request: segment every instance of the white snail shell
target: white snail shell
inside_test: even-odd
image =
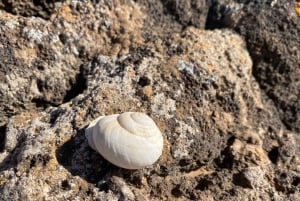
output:
[[[153,164],[159,158],[162,153],[163,145],[163,138],[159,129],[151,118],[145,114],[137,112],[125,112],[125,113],[99,117],[90,124],[85,131],[86,137],[91,148],[92,148],[102,155],[108,161],[117,166],[128,169],[139,169]]]

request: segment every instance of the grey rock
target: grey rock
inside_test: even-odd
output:
[[[44,33],[45,27],[40,25],[47,21],[43,19],[18,17],[1,12],[2,27],[12,34],[7,38],[0,34],[7,48],[3,48],[4,65],[0,67],[3,77],[10,74],[10,80],[0,78],[4,101],[0,102],[4,125],[1,129],[1,138],[4,142],[0,150],[0,200],[175,200],[296,200],[299,196],[299,171],[300,164],[293,132],[286,129],[282,123],[276,107],[264,94],[252,74],[252,62],[243,39],[235,33],[229,30],[206,31],[191,27],[179,32],[169,32],[172,26],[165,30],[153,25],[153,34],[148,23],[143,21],[148,13],[141,10],[140,4],[131,2],[103,1],[97,3],[71,1],[63,4],[55,19],[49,25],[49,33],[61,33],[57,47],[49,42],[50,35]],[[127,111],[138,111],[148,113],[154,120],[164,135],[164,148],[162,156],[153,166],[133,171],[119,168],[111,164],[90,148],[84,135],[84,130],[91,121],[101,115],[120,113]],[[18,60],[7,53],[19,50],[16,41],[18,34],[9,28],[15,24],[21,33],[20,41],[25,40],[24,47],[31,47],[39,52],[40,37],[46,40],[42,50],[50,52],[50,58],[41,56],[34,58],[40,62],[50,61],[45,65],[47,72],[39,72],[33,75],[34,66],[25,55]],[[37,75],[41,76],[42,83],[47,87],[38,90],[27,81]],[[32,102],[36,97],[42,98],[41,109]],[[11,18],[10,25],[4,24],[5,18]],[[245,181],[247,185],[242,185],[236,176]],[[35,32],[30,31],[33,25],[38,25]],[[78,74],[83,78],[80,82],[77,78]],[[66,96],[71,89],[73,95]],[[14,86],[13,77],[18,84]],[[73,80],[68,85],[66,80]]]

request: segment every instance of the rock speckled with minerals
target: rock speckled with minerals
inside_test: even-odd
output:
[[[247,34],[243,30],[253,31],[246,18],[234,25],[247,11],[256,16],[255,11],[264,17],[267,10],[259,12],[254,5],[246,11],[243,5],[236,5],[226,12],[228,29],[204,30],[213,22],[220,23],[218,16],[222,17],[224,13],[218,13],[226,1],[211,4],[206,1],[188,0],[186,6],[178,0],[158,1],[105,1],[68,1],[35,2],[29,1],[12,1],[8,4],[0,0],[0,181],[0,200],[37,200],[52,201],[75,200],[209,200],[214,201],[249,200],[300,200],[300,148],[296,141],[299,131],[296,118],[289,120],[289,111],[293,111],[298,118],[299,93],[288,88],[284,91],[282,86],[297,86],[297,79],[282,79],[294,74],[296,67],[287,72],[277,69],[270,55],[271,49],[278,53],[276,59],[283,59],[290,68],[299,50],[296,45],[295,54],[289,54],[292,49],[280,47],[280,42],[251,44],[249,39],[241,37],[238,33]],[[129,111],[137,111],[150,115],[162,133],[164,141],[162,154],[158,161],[151,166],[137,170],[126,170],[111,164],[89,146],[84,132],[91,121],[102,115],[120,114]],[[270,35],[258,32],[258,41],[264,37],[270,38],[286,33],[288,39],[295,37],[300,28],[292,23],[299,23],[290,9],[280,31]],[[284,9],[288,10],[292,4],[290,0],[286,4],[279,0],[269,10],[281,13]],[[267,44],[268,50],[257,49],[261,44]],[[269,72],[260,77],[258,72],[265,72]],[[237,18],[231,16],[234,9]],[[288,103],[284,100],[296,100]],[[258,58],[256,50],[260,50]],[[214,12],[217,18],[212,17]]]

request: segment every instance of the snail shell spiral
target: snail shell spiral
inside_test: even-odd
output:
[[[125,112],[125,113],[106,116],[101,116],[96,119],[89,125],[85,131],[86,137],[91,148],[92,148],[102,155],[108,161],[117,166],[128,169],[139,169],[153,164],[159,158],[162,153],[163,145],[163,138],[159,129],[151,118],[145,114],[137,112]]]

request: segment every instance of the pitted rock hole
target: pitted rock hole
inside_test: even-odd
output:
[[[221,156],[215,159],[215,161],[216,165],[223,169],[223,168],[228,169],[232,169],[234,164],[234,160],[230,150],[231,145],[233,145],[234,141],[236,138],[233,136],[227,140],[227,147],[221,151]]]
[[[80,71],[81,72],[77,74],[75,79],[75,83],[71,83],[71,87],[67,92],[65,96],[63,101],[64,103],[69,101],[75,97],[83,92],[87,87],[86,81],[86,77],[84,75],[84,71],[83,66],[81,66]]]
[[[204,178],[202,179],[200,179],[197,186],[195,188],[200,190],[203,191],[209,188],[209,186],[213,185],[213,182],[211,180]]]
[[[178,198],[182,196],[182,193],[180,189],[180,185],[176,185],[175,188],[172,189],[171,192],[174,197]]]
[[[6,136],[6,125],[2,125],[4,126],[0,126],[0,152],[3,152],[4,151]]]
[[[292,185],[296,187],[300,186],[300,177],[293,177]]]
[[[65,190],[70,190],[71,188],[70,184],[69,184],[68,180],[63,180],[61,184],[62,189]]]
[[[279,156],[279,152],[278,147],[275,147],[271,149],[272,150],[268,152],[268,156],[269,158],[272,162],[272,163],[276,164],[277,161]]]
[[[147,77],[145,76],[143,76],[139,79],[138,84],[143,87],[151,84],[151,80]]]

